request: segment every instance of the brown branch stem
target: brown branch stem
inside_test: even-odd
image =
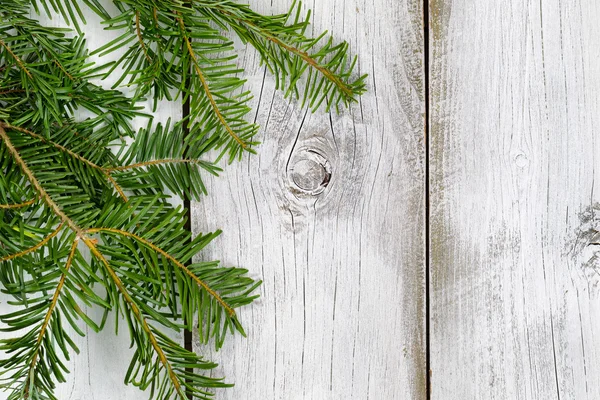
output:
[[[0,91],[0,95],[10,94],[13,93],[22,93],[27,91],[23,89],[10,89],[12,90],[8,90]]]
[[[86,164],[95,169],[101,171],[119,194],[126,202],[129,201],[123,190],[113,177],[111,176],[108,168],[101,167],[91,161],[67,148],[40,135],[27,129],[15,126],[5,123],[0,123],[0,127],[11,130],[13,130],[24,133],[44,143],[51,145],[59,150],[68,154],[74,158]]]
[[[200,160],[192,159],[160,159],[154,160],[146,161],[128,165],[110,168],[107,169],[108,172],[119,171],[123,171],[131,169],[140,168],[149,166],[165,164],[186,163],[199,165],[202,163]]]
[[[58,299],[66,280],[66,277],[73,261],[79,240],[79,238],[75,238],[65,265],[65,270],[62,274],[53,296],[45,317],[36,342],[36,349],[29,366],[29,374],[30,379],[27,380],[24,390],[26,399],[28,396],[30,383],[33,381],[33,376],[37,362],[42,341],[50,323],[51,318],[58,302]]]
[[[246,149],[248,146],[233,130],[229,125],[222,114],[217,104],[199,65],[196,56],[189,39],[185,32],[185,27],[182,17],[178,18],[182,33],[182,36],[185,42],[187,50],[193,62],[196,73],[201,82],[208,99],[218,119],[228,133],[242,148]]]
[[[42,247],[50,241],[54,237],[59,233],[63,226],[65,222],[61,222],[57,228],[47,236],[39,242],[33,246],[20,252],[8,255],[9,256],[0,257],[0,262],[8,261],[25,255],[30,253]]]
[[[288,44],[257,25],[242,19],[227,11],[217,7],[217,10],[221,13],[226,15],[234,19],[240,23],[248,26],[253,30],[259,33],[267,40],[302,58],[307,64],[321,73],[343,91],[348,96],[352,96],[352,90],[339,78],[330,70],[319,63],[306,52]]]
[[[25,207],[33,204],[37,201],[37,197],[33,199],[21,203],[11,204],[0,204],[0,209],[16,209]]]
[[[158,343],[158,342],[146,320],[125,287],[121,280],[116,273],[110,266],[107,260],[97,248],[94,242],[88,238],[84,238],[84,242],[90,250],[93,255],[100,260],[111,277],[111,278],[119,290],[146,333],[163,366],[167,369],[169,376],[179,395],[184,399],[186,398],[184,393],[182,392],[181,385],[177,376],[174,372],[164,352]]]
[[[135,15],[135,20],[137,37],[143,51],[148,62],[152,63],[152,60],[148,54],[147,49],[142,36],[140,24],[140,12],[136,10]]]
[[[10,55],[14,58],[20,68],[27,74],[30,79],[33,79],[33,77],[29,70],[26,68],[23,62],[11,49],[0,37],[0,45],[5,48]]]
[[[139,236],[124,230],[109,228],[93,228],[86,231],[89,233],[97,233],[104,232],[116,234],[131,238],[139,242],[160,254],[180,268],[183,272],[191,278],[200,286],[204,289],[223,306],[230,316],[234,316],[235,312],[233,308],[223,300],[224,299],[205,282],[199,278],[193,273],[182,263],[168,253],[151,242]]]

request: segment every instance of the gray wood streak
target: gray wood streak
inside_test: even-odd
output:
[[[239,311],[249,338],[231,337],[222,351],[210,355],[221,363],[218,373],[236,383],[235,388],[218,392],[218,399],[425,399],[424,155],[423,36],[421,1],[409,0],[326,0],[312,3],[315,32],[327,29],[337,37],[350,40],[353,51],[359,54],[360,73],[369,72],[369,91],[354,108],[341,114],[307,113],[295,102],[282,99],[253,51],[240,50],[240,64],[247,69],[250,87],[256,94],[256,121],[262,125],[258,155],[227,167],[222,176],[208,181],[209,196],[192,207],[195,233],[223,227],[225,233],[205,251],[203,257],[249,268],[254,276],[264,280],[258,303]],[[253,5],[261,12],[274,13],[288,9],[288,1],[280,0],[271,6],[255,0]]]
[[[600,3],[594,0],[506,1],[431,0],[432,47],[431,83],[431,337],[432,399],[600,399],[600,350],[596,337],[600,319],[598,264],[591,241],[596,241],[594,229],[598,229],[598,194],[594,187],[595,169],[599,167],[600,142],[595,137],[599,126],[600,56]]]

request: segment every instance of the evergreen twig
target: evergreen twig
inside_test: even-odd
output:
[[[216,175],[222,170],[216,163],[226,155],[230,162],[253,150],[258,126],[246,120],[251,94],[245,90],[232,42],[223,32],[230,30],[256,49],[286,96],[295,96],[314,111],[324,104],[326,109],[352,103],[365,91],[365,76],[354,77],[355,58],[348,56],[348,43],[335,44],[323,34],[315,38],[306,36],[310,13],[302,17],[302,4],[294,2],[286,15],[263,16],[232,0],[139,0],[112,0],[116,12],[109,13],[99,0],[6,0],[0,4],[0,278],[5,293],[12,296],[15,311],[0,316],[3,332],[18,332],[14,338],[0,340],[0,350],[7,354],[0,362],[0,387],[9,390],[8,399],[55,399],[55,384],[64,381],[71,352],[79,352],[70,332],[84,336],[84,326],[100,332],[110,312],[122,317],[127,325],[134,353],[125,380],[159,399],[211,398],[215,389],[231,385],[204,372],[217,366],[169,339],[168,332],[197,329],[199,341],[221,347],[228,334],[245,334],[236,309],[252,302],[260,282],[249,277],[247,269],[222,267],[216,262],[193,262],[193,258],[221,232],[190,236],[184,211],[171,205],[167,191],[188,199],[198,199],[207,192],[203,179],[206,173]],[[179,99],[190,105],[190,117],[181,121],[155,125],[137,102],[150,94],[156,101]],[[120,31],[118,38],[89,53],[80,30],[85,23],[83,5],[101,17],[106,28]],[[32,9],[49,16],[60,15],[78,34],[67,28],[48,28],[29,16]],[[90,54],[104,55],[126,48],[117,61],[95,66],[90,60]],[[94,79],[120,73],[114,87],[108,90],[94,83]],[[134,117],[148,118],[147,126],[135,133],[130,124]],[[103,310],[102,318],[96,321],[85,311],[93,306]],[[123,85],[131,86],[136,94],[130,99],[118,90]]]

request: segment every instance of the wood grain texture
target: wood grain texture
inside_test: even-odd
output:
[[[246,69],[250,87],[257,95],[255,100],[256,120],[262,127],[257,156],[246,156],[242,162],[228,166],[222,176],[208,181],[209,196],[192,207],[195,233],[222,228],[226,231],[204,253],[204,257],[248,268],[253,276],[264,280],[259,302],[238,311],[249,338],[231,337],[220,352],[214,353],[199,345],[195,348],[221,363],[217,373],[237,386],[218,392],[217,399],[424,399],[426,388],[424,230],[424,136],[423,33],[421,1],[407,0],[326,0],[307,3],[313,9],[315,33],[327,29],[338,38],[348,39],[359,58],[359,73],[369,73],[368,92],[355,107],[341,114],[307,113],[296,102],[283,99],[253,51],[240,50],[240,64]],[[289,1],[262,2],[255,0],[250,4],[263,14],[286,11]]]
[[[600,141],[596,139],[599,124],[600,60],[600,3],[594,0],[511,0],[505,1],[431,0],[431,179],[431,343],[432,399],[600,399],[600,349],[597,336],[600,326],[599,273],[596,249],[599,211],[595,174],[600,165]]]

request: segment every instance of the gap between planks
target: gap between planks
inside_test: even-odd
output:
[[[425,349],[426,355],[425,370],[426,378],[426,399],[431,400],[431,355],[430,344],[431,340],[430,331],[430,279],[431,275],[430,266],[430,187],[429,183],[430,177],[430,154],[429,143],[430,131],[429,127],[430,107],[430,83],[429,68],[430,64],[429,53],[429,19],[430,15],[429,0],[423,0],[423,56],[424,96],[425,109],[424,124],[425,173],[424,171],[425,187],[425,282]]]

